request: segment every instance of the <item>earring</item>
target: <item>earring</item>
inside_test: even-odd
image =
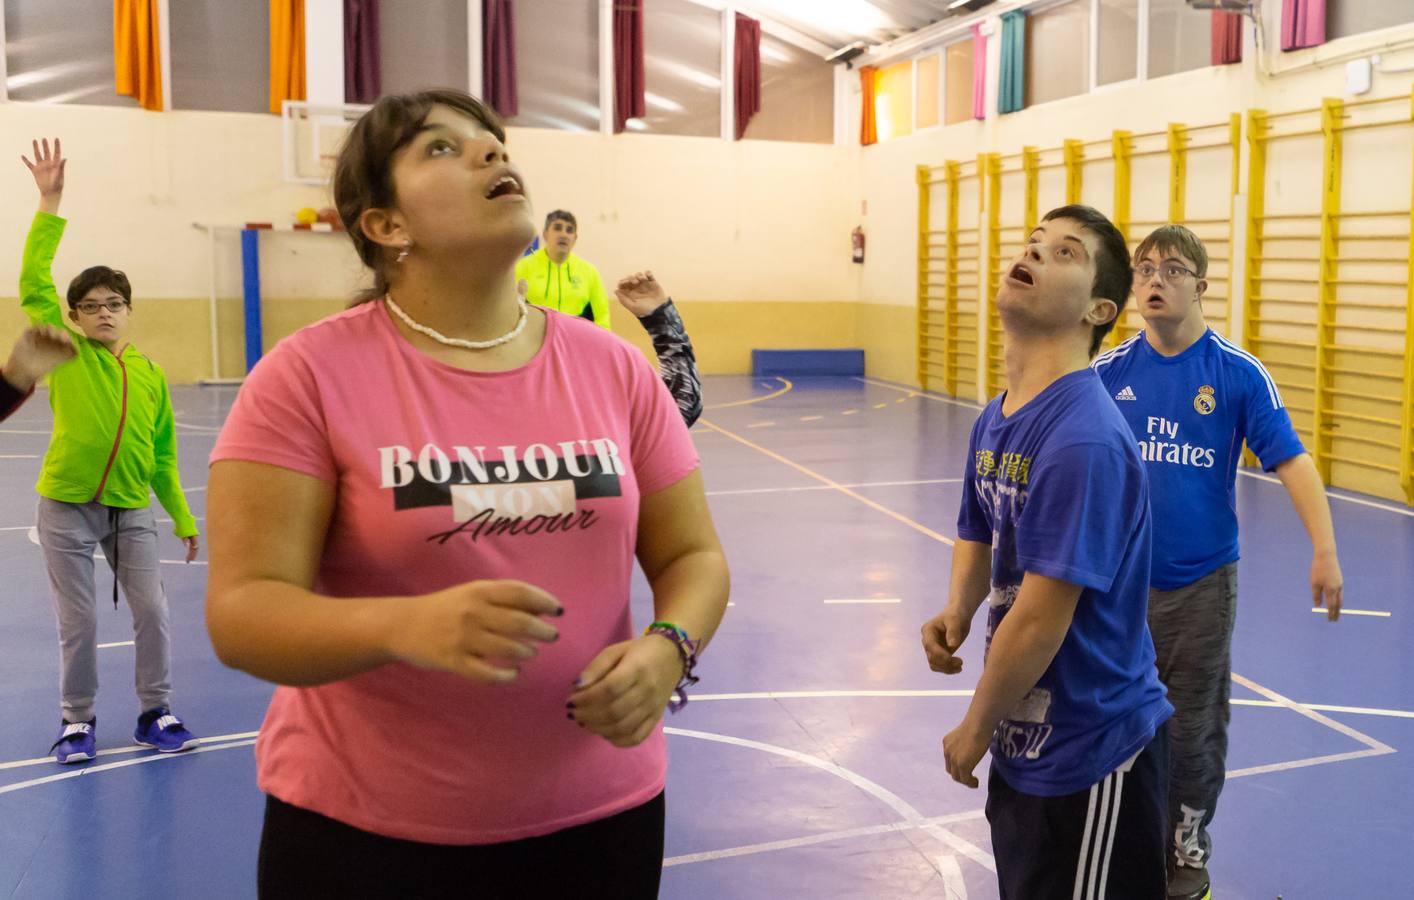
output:
[[[412,239],[407,239],[404,244],[403,248],[400,252],[395,261],[398,263],[403,263],[410,254],[413,244]]]

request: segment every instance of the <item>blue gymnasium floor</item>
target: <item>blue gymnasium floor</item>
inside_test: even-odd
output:
[[[962,715],[980,666],[980,628],[965,650],[965,673],[952,679],[929,672],[919,646],[918,626],[943,603],[972,406],[873,380],[708,378],[706,420],[694,429],[716,520],[733,569],[734,603],[706,659],[693,703],[671,721],[665,898],[996,898],[983,794],[952,783],[944,769],[939,740]],[[1281,486],[1246,474],[1238,479],[1244,550],[1235,650],[1231,773],[1215,825],[1214,883],[1220,900],[1390,900],[1411,896],[1408,854],[1414,840],[1414,671],[1407,649],[1414,644],[1414,510],[1349,494],[1332,500],[1350,608],[1390,614],[1344,616],[1336,625],[1309,611],[1307,540]],[[32,541],[33,485],[49,434],[49,410],[41,397],[0,426],[0,558],[6,578],[0,613],[0,896],[19,898],[129,898],[148,895],[157,879],[168,897],[252,898],[262,798],[255,788],[251,745],[271,688],[217,663],[202,625],[205,566],[171,563],[164,571],[173,617],[176,710],[207,742],[199,751],[168,758],[128,745],[133,719],[131,626],[126,610],[101,615],[100,656],[99,760],[64,770],[44,758],[57,724],[57,650],[52,611],[39,549]],[[182,469],[196,515],[204,513],[205,460],[235,389],[176,388]],[[649,594],[640,577],[635,587],[635,611],[646,620]],[[180,546],[167,534],[162,557],[177,561]]]

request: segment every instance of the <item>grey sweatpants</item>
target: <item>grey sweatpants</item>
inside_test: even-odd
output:
[[[61,663],[60,685],[63,717],[73,723],[92,719],[98,685],[97,662],[97,621],[99,601],[95,591],[94,549],[101,545],[111,568],[116,554],[118,561],[117,577],[132,614],[135,644],[135,681],[141,712],[170,705],[170,646],[168,606],[159,573],[158,537],[151,508],[115,510],[96,502],[77,504],[40,498],[37,513],[37,530],[47,566],[59,632]]]
[[[1224,785],[1230,711],[1231,647],[1235,616],[1238,565],[1234,561],[1191,584],[1172,591],[1150,590],[1149,622],[1157,657],[1157,668],[1175,712],[1169,723],[1171,750],[1169,796],[1172,866],[1203,867],[1211,854],[1211,838],[1207,830],[1214,817],[1217,801]]]

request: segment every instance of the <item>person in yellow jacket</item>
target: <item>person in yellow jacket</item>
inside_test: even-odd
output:
[[[21,307],[34,325],[68,329],[76,351],[74,358],[55,369],[50,377],[50,401],[56,423],[36,489],[39,495],[36,527],[50,582],[60,637],[62,717],[59,737],[49,749],[60,764],[91,760],[96,756],[97,630],[94,559],[98,547],[115,574],[114,604],[121,584],[133,617],[137,692],[141,707],[133,740],[167,753],[189,749],[199,741],[170,710],[171,660],[168,605],[159,574],[158,536],[148,493],[153,491],[171,518],[190,563],[198,552],[197,528],[179,480],[173,411],[164,372],[125,338],[131,314],[131,287],[125,274],[105,266],[88,267],[70,282],[64,311],[50,270],[67,221],[57,215],[63,191],[65,162],[57,139],[51,149],[48,140],[34,144],[34,162],[22,157],[39,188],[40,202],[25,244],[20,277]]]
[[[571,212],[556,209],[547,216],[540,248],[517,263],[516,278],[527,282],[529,303],[571,315],[583,317],[606,329],[610,328],[610,308],[606,291],[599,273],[595,267],[572,252],[578,237],[577,221]]]

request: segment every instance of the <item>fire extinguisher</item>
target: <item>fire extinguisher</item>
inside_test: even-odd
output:
[[[862,227],[858,226],[853,229],[851,234],[852,248],[852,261],[857,264],[863,264],[865,257],[865,235]]]

